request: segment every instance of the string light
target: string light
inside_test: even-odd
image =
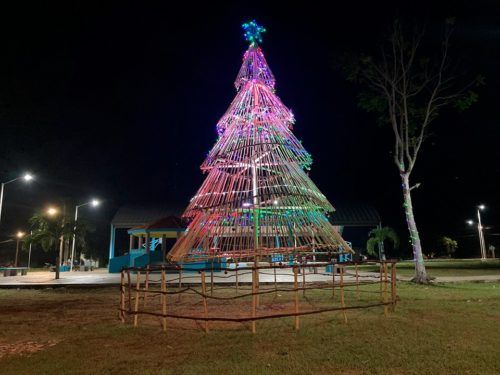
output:
[[[295,119],[291,110],[286,107],[275,93],[275,80],[262,51],[257,44],[262,42],[261,36],[265,29],[253,21],[243,24],[245,36],[250,45],[243,58],[243,62],[235,81],[237,94],[227,110],[217,124],[218,137],[214,146],[209,152],[200,169],[207,174],[204,182],[190,202],[183,216],[191,221],[185,234],[176,243],[168,255],[172,261],[197,260],[216,256],[253,257],[278,252],[285,253],[323,249],[330,252],[340,252],[349,247],[329,222],[327,214],[334,211],[333,207],[319,190],[306,173],[311,168],[312,158],[292,131]]]

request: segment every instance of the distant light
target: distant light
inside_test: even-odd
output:
[[[100,201],[96,199],[94,199],[91,201],[91,205],[94,207],[98,206],[100,203]]]
[[[484,210],[486,208],[484,204],[482,204],[477,207],[481,210]]]
[[[245,202],[241,205],[244,207],[250,207],[251,205],[251,203],[247,202]]]
[[[19,230],[16,234],[17,239],[18,238],[22,238],[25,234],[24,232],[20,231]]]
[[[51,216],[57,215],[58,211],[57,209],[53,207],[49,207],[47,210],[47,214]]]
[[[466,220],[467,224],[472,225],[474,224],[474,221],[472,220],[467,220],[467,222]]]
[[[27,182],[28,182],[34,179],[34,176],[28,173],[26,173],[23,177],[23,179]]]
[[[278,201],[276,200],[274,200],[273,203],[273,205],[278,205]]]

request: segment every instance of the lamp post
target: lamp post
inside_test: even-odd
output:
[[[31,181],[34,177],[30,173],[25,173],[24,175],[13,179],[6,182],[1,183],[0,194],[0,220],[1,222],[2,209],[3,205],[4,191],[5,185],[16,181],[22,179],[26,182],[27,182]]]
[[[74,225],[75,223],[74,229],[72,245],[71,254],[71,258],[70,271],[74,270],[73,269],[74,258],[76,239],[76,226],[78,218],[78,209],[81,207],[85,206],[90,205],[93,207],[97,207],[100,203],[100,201],[96,199],[92,199],[91,201],[75,206],[75,212]]]
[[[59,279],[60,273],[60,268],[62,256],[62,250],[63,240],[62,235],[59,239],[59,255],[56,259],[56,272],[55,279]],[[46,211],[46,214],[51,217],[53,217],[59,213],[58,209],[54,207],[48,207]]]
[[[20,241],[25,234],[24,232],[20,231],[19,230],[16,234],[16,253],[15,258],[14,267],[17,267],[18,266],[18,262],[19,248]]]
[[[481,216],[480,212],[485,209],[485,206],[482,204],[477,207],[478,227],[478,231],[480,244],[481,252],[481,258],[482,262],[487,260],[487,255],[485,243],[484,238],[483,229],[481,221]]]
[[[29,246],[28,263],[28,270],[30,267],[31,256],[32,248],[32,241],[30,240]],[[30,231],[30,235],[32,236],[33,235],[33,231]]]
[[[481,220],[481,211],[485,209],[486,208],[484,204],[482,204],[477,206],[477,216],[478,220],[477,225],[478,234],[480,246],[481,258],[482,262],[487,260],[487,256],[485,243],[483,231],[483,228]],[[467,223],[472,226],[475,222],[472,220],[468,220]]]

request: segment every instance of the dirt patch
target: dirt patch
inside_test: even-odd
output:
[[[52,340],[51,341],[45,342],[24,341],[12,343],[4,343],[0,342],[0,359],[8,355],[12,355],[27,356],[34,353],[44,350],[50,347],[54,346],[59,342]]]

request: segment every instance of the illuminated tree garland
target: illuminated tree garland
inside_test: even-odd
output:
[[[246,40],[251,43],[243,58],[243,64],[234,83],[238,93],[228,109],[217,124],[219,138],[200,168],[208,175],[197,193],[192,199],[183,216],[191,221],[186,232],[177,242],[169,253],[169,261],[192,261],[216,257],[229,257],[235,259],[253,259],[276,253],[342,252],[352,251],[328,220],[327,214],[335,210],[306,173],[312,163],[312,158],[292,132],[294,117],[292,113],[274,93],[275,79],[258,44],[262,42],[261,34],[266,30],[252,21],[243,25]]]

